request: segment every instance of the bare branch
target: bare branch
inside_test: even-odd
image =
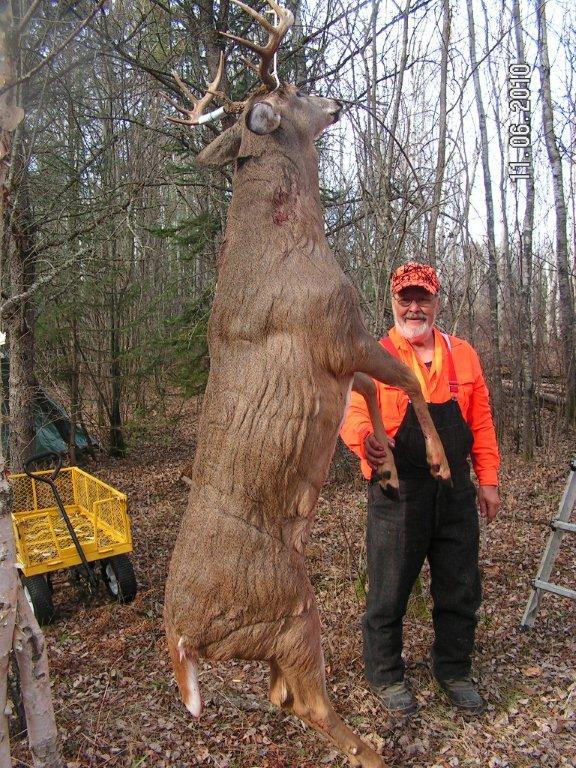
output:
[[[46,56],[41,62],[26,73],[15,80],[0,88],[0,96],[11,89],[20,84],[26,82],[35,75],[62,52],[68,45],[90,22],[96,14],[105,4],[108,0],[99,0],[99,1],[89,15],[81,21],[59,47]]]
[[[42,287],[48,284],[69,267],[79,258],[92,249],[86,248],[77,252],[68,258],[56,268],[52,269],[49,273],[37,279],[27,290],[4,301],[0,308],[0,318],[4,319],[18,309],[19,305],[30,298]]]
[[[27,26],[32,16],[36,10],[41,4],[43,0],[34,0],[24,16],[23,16],[18,25],[15,31],[15,36],[20,36]]]

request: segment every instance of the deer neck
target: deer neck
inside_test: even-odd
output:
[[[268,150],[262,155],[240,159],[233,183],[233,195],[228,216],[229,225],[225,237],[244,238],[247,231],[259,227],[264,242],[271,233],[275,239],[284,235],[289,238],[304,236],[308,239],[324,242],[324,217],[319,193],[316,152],[312,158],[303,153],[301,157],[295,158],[280,150]]]

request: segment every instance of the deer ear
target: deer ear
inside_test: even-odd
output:
[[[202,166],[221,166],[233,161],[237,158],[241,142],[242,125],[239,121],[226,130],[215,139],[197,155],[196,162]]]
[[[264,135],[269,134],[278,128],[281,122],[281,117],[268,102],[262,101],[255,104],[250,110],[246,116],[246,124],[249,130],[259,135]]]

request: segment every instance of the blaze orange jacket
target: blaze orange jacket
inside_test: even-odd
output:
[[[457,400],[464,418],[472,432],[474,441],[471,453],[472,464],[480,485],[498,485],[499,454],[487,389],[477,353],[467,341],[453,336],[449,336],[458,386]],[[441,403],[448,401],[451,396],[448,383],[447,352],[446,344],[439,331],[434,328],[435,350],[430,370],[421,361],[408,342],[393,327],[388,334],[399,353],[400,360],[409,366],[418,377],[426,402]],[[364,399],[359,393],[352,392],[349,406],[340,433],[344,442],[361,459],[361,470],[365,478],[370,479],[372,471],[365,457],[364,440],[373,430]],[[388,436],[394,438],[404,417],[409,401],[403,390],[375,381],[379,406]]]

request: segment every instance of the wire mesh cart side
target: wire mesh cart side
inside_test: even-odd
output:
[[[14,493],[12,520],[17,552],[17,565],[20,570],[25,590],[40,623],[48,623],[53,617],[50,574],[57,570],[73,568],[80,572],[84,571],[89,588],[95,588],[97,584],[93,563],[99,562],[104,583],[110,595],[122,603],[134,599],[137,589],[133,568],[127,553],[132,552],[132,538],[126,495],[76,466],[63,468],[11,475],[9,479]]]

